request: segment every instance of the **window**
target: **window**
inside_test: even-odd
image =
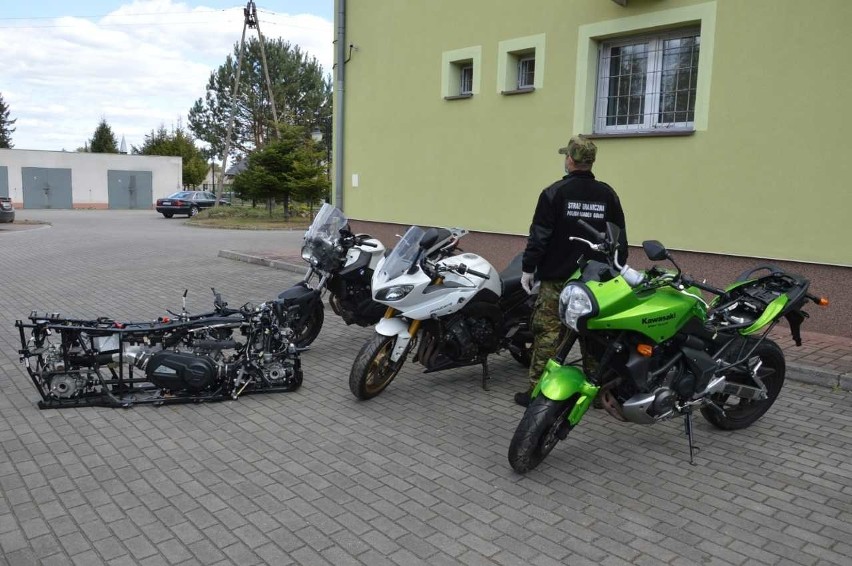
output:
[[[600,48],[595,126],[595,133],[644,132],[662,130],[694,130],[700,44],[700,32],[696,27],[653,35],[635,36],[602,42]]]
[[[497,92],[504,95],[527,94],[544,87],[543,74],[545,62],[545,34],[521,37],[500,41],[498,45],[497,68]]]
[[[459,65],[459,83],[460,85],[458,95],[467,95],[472,94],[473,86],[473,65],[469,63],[463,65]]]
[[[535,70],[535,56],[531,57],[527,57],[519,59],[518,64],[518,71],[517,89],[534,88]]]
[[[443,52],[442,59],[441,96],[446,100],[469,99],[479,92],[480,86],[481,60],[481,46],[476,46]]]
[[[578,29],[573,117],[573,130],[591,135],[610,136],[686,135],[707,130],[710,118],[710,96],[715,46],[717,1],[700,3],[581,25]],[[687,113],[693,114],[686,124],[665,121],[671,119],[683,119],[683,116],[654,116],[648,97],[642,97],[642,110],[634,112],[642,115],[641,124],[617,124],[606,126],[609,99],[611,51],[606,54],[608,48],[636,43],[642,38],[653,40],[670,39],[673,35],[695,37],[697,68],[693,68],[694,95],[685,106]],[[537,75],[541,75],[542,61],[537,60]],[[646,73],[646,77],[653,79],[655,75]],[[656,120],[657,126],[650,125],[651,120]],[[662,69],[661,51],[658,61]],[[662,77],[657,75],[657,85]],[[679,94],[680,104],[685,104]],[[674,124],[665,127],[659,124]],[[654,53],[654,48],[646,51]],[[648,69],[653,70],[653,64]]]

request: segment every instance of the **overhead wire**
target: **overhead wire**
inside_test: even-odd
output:
[[[91,21],[96,18],[108,18],[114,19],[166,16],[172,15],[179,16],[211,15],[238,9],[242,10],[241,6],[234,6],[230,8],[199,10],[195,10],[188,12],[156,12],[125,14],[106,14],[86,16],[78,15],[19,17],[0,18],[0,22],[43,20],[58,20],[66,18],[85,20],[100,27],[120,27],[142,25],[149,27],[180,25],[203,25],[217,23],[221,23],[221,20],[202,20],[190,19],[178,21],[112,22]],[[0,29],[51,29],[74,28],[74,24],[24,25],[0,25]],[[323,26],[288,23],[288,27],[310,30],[316,30],[323,29]],[[276,16],[281,14],[266,10],[259,10],[265,14]],[[263,19],[270,25],[274,25],[278,22]]]

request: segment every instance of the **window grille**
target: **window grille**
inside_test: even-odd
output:
[[[518,60],[518,77],[517,88],[520,89],[534,87],[535,69],[535,57],[529,57]]]
[[[700,30],[691,29],[652,36],[634,37],[603,43],[600,49],[598,100],[596,107],[595,131],[601,133],[625,131],[652,131],[658,129],[693,129],[700,39]]]
[[[473,80],[473,66],[469,64],[470,65],[465,65],[460,68],[460,94],[472,94]]]

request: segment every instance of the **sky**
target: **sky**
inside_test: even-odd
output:
[[[205,97],[207,80],[239,42],[243,30],[245,1],[229,0],[0,0],[0,43],[3,63],[0,72],[0,92],[15,122],[11,140],[15,149],[60,150],[74,151],[89,141],[102,118],[109,124],[119,143],[124,136],[127,149],[144,144],[144,136],[164,124],[168,130],[180,123],[187,125],[187,113],[196,99]],[[282,38],[316,58],[330,76],[333,62],[333,0],[255,0],[261,33],[268,38]],[[246,39],[257,36],[257,30],[246,29]]]

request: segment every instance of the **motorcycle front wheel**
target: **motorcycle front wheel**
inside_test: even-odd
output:
[[[324,321],[324,309],[321,300],[316,300],[308,313],[301,315],[304,317],[299,326],[299,330],[293,341],[297,347],[303,348],[309,346],[318,336],[322,328]]]
[[[565,420],[574,403],[569,400],[557,401],[546,398],[543,394],[532,400],[516,430],[509,447],[508,458],[513,469],[517,472],[523,474],[537,467],[553,449],[559,441],[565,438],[570,430],[570,424]]]
[[[701,412],[705,419],[717,428],[724,430],[736,430],[748,427],[760,418],[772,406],[779,394],[785,380],[786,366],[783,353],[776,343],[770,340],[764,340],[755,350],[747,362],[748,372],[742,367],[735,367],[726,374],[728,383],[746,386],[752,388],[757,385],[750,374],[757,367],[756,376],[766,389],[766,399],[754,399],[742,398],[735,395],[722,393],[713,395],[710,399],[724,411],[724,415],[710,407],[701,407]]]
[[[356,357],[351,370],[349,380],[350,389],[357,398],[363,400],[371,399],[381,393],[390,383],[400,370],[405,360],[404,356],[396,362],[391,361],[391,354],[396,340],[396,336],[386,336],[376,333],[361,349]]]

